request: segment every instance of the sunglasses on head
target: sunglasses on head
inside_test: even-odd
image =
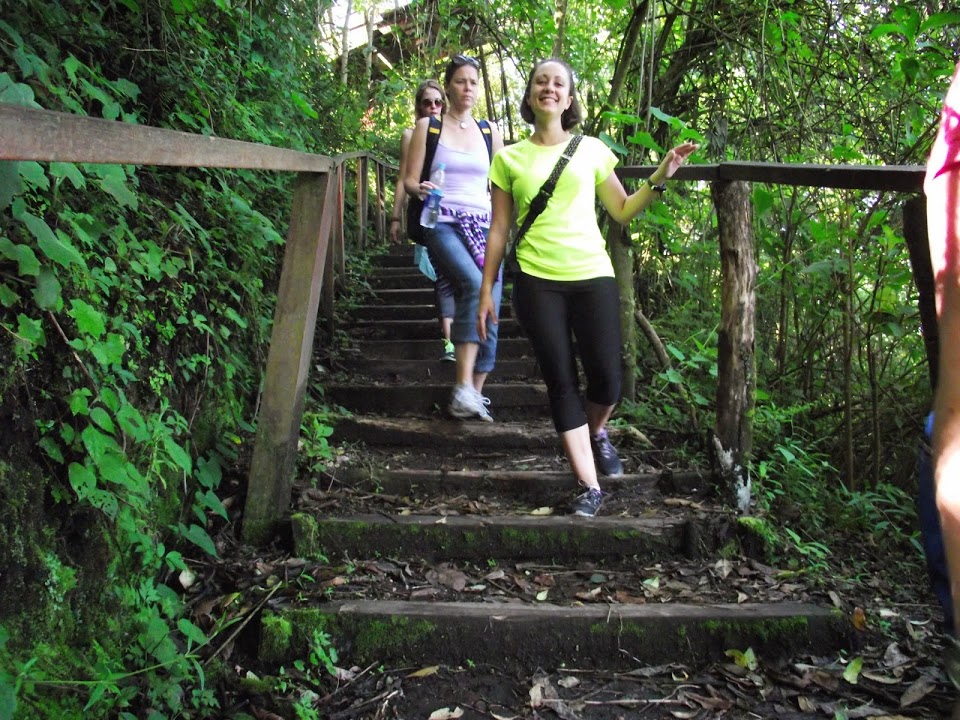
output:
[[[457,54],[451,60],[451,62],[456,68],[465,65],[469,65],[478,70],[480,69],[480,62],[475,58],[461,54]]]
[[[443,99],[437,98],[433,99],[429,98],[422,98],[420,101],[420,105],[423,107],[430,107],[434,106],[443,107],[444,103]]]

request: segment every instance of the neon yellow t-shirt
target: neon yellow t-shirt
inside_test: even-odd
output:
[[[568,281],[615,276],[596,217],[596,186],[606,180],[617,164],[617,158],[602,141],[586,135],[564,170],[546,207],[523,237],[517,252],[518,261],[524,273],[544,279]],[[568,143],[546,147],[524,140],[502,149],[494,156],[490,171],[490,179],[496,186],[512,195],[518,214],[518,225],[522,224],[531,203],[565,149]]]

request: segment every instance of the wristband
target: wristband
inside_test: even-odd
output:
[[[647,178],[646,183],[652,190],[658,192],[662,194],[666,192],[666,183],[654,184],[651,178]]]

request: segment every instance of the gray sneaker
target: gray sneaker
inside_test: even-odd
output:
[[[591,436],[591,445],[597,469],[601,475],[613,478],[617,478],[623,476],[623,465],[615,449],[610,442],[605,428],[596,435]]]
[[[575,499],[571,507],[572,514],[583,517],[594,517],[602,504],[602,492],[596,488],[589,488]]]
[[[470,385],[457,385],[454,389],[448,409],[449,413],[455,418],[466,419],[479,419],[486,422],[494,422],[487,408],[491,401]]]

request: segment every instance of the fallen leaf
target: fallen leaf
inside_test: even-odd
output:
[[[443,516],[434,523],[435,524],[446,524],[447,522],[447,516]]]
[[[859,656],[849,662],[843,673],[844,680],[851,684],[857,684],[859,681],[859,676],[863,663],[863,658]]]
[[[547,588],[536,594],[536,599],[541,602],[546,601],[549,591]]]
[[[461,708],[457,707],[451,710],[448,706],[434,711],[429,715],[429,720],[455,720],[463,715],[463,711]]]
[[[577,686],[580,684],[580,680],[573,676],[565,676],[558,680],[557,684],[566,689],[572,688]]]
[[[554,576],[546,573],[540,573],[533,578],[534,582],[542,587],[553,587],[557,584]]]
[[[927,675],[923,675],[912,684],[904,692],[900,699],[900,707],[906,707],[919,701],[935,689],[936,685],[932,678]]]
[[[551,515],[555,512],[553,507],[541,507],[535,509],[530,512],[530,515],[537,516],[546,516]]]
[[[483,576],[483,579],[490,581],[503,579],[505,576],[505,572],[501,569],[497,569]]]
[[[867,621],[865,613],[863,609],[859,607],[853,609],[852,618],[852,623],[855,629],[862,632],[867,629]]]
[[[838,608],[842,608],[842,602],[839,596],[835,591],[831,590],[828,594],[834,606]]]
[[[531,688],[529,692],[530,704],[530,708],[538,708],[542,706],[543,702],[543,686],[536,682]]]
[[[575,597],[580,600],[585,601],[593,601],[597,600],[599,596],[602,591],[602,587],[599,586],[589,591],[584,591],[576,593]]]
[[[428,666],[407,675],[408,678],[420,678],[425,677],[436,674],[439,670],[439,666]]]

